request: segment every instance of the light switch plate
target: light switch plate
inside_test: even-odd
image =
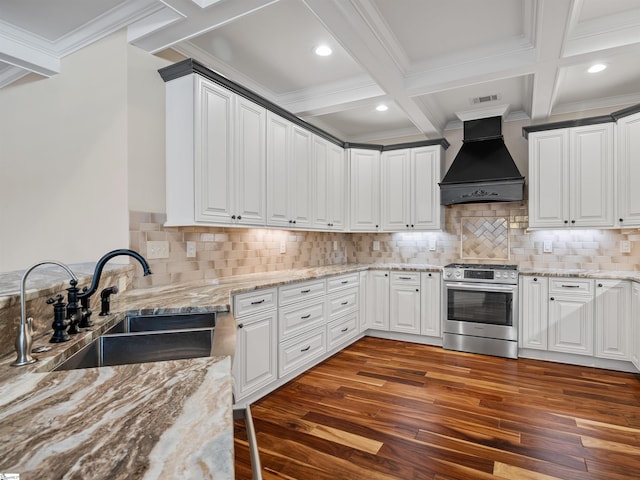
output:
[[[436,251],[436,240],[435,238],[431,238],[430,240],[429,238],[429,251]]]
[[[280,243],[280,253],[282,254],[286,253],[286,242],[285,240],[281,240]]]
[[[552,253],[553,249],[551,240],[544,240],[543,245],[543,252],[546,253]]]
[[[189,259],[190,258],[196,257],[196,242],[194,241],[187,241],[186,244],[186,255]]]
[[[620,243],[620,252],[623,253],[630,253],[631,251],[630,245],[630,241],[626,240],[622,240]]]
[[[337,251],[338,247],[337,241],[334,240],[333,243],[333,250],[336,251]]]
[[[147,241],[147,252],[146,259],[160,259],[169,257],[169,241]]]
[[[375,251],[379,251],[380,249],[380,242],[376,240],[374,240],[373,243],[373,250]]]

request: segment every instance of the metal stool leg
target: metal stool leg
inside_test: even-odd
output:
[[[233,414],[233,420],[244,419],[247,433],[253,480],[262,480],[260,457],[251,413],[250,406],[246,405],[245,407],[234,407]]]

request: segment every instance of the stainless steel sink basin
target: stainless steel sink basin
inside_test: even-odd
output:
[[[184,313],[182,314],[161,314],[147,315],[129,316],[112,328],[108,333],[117,333],[140,332],[182,329],[209,328],[215,328],[216,313]]]
[[[215,319],[215,314],[185,314],[179,315],[144,316],[127,318],[78,352],[54,369],[55,371],[150,362],[211,356]]]

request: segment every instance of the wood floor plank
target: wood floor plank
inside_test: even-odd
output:
[[[640,478],[640,375],[526,359],[513,360],[444,350],[437,347],[366,337],[258,401],[252,407],[265,480],[489,480],[626,480]],[[236,479],[241,480],[252,478],[244,425],[239,421],[235,426],[236,444]]]

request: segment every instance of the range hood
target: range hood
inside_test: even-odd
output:
[[[524,180],[505,145],[502,133],[502,116],[469,120],[464,122],[464,130],[463,145],[440,184],[442,205],[470,203],[521,201],[523,198]]]

